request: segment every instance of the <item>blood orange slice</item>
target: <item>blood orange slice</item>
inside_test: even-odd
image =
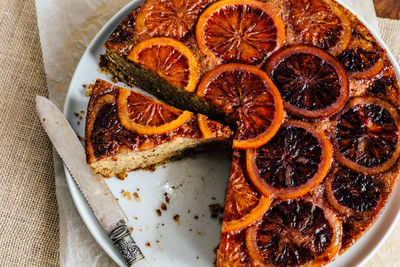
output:
[[[187,111],[182,111],[145,96],[143,95],[127,89],[121,89],[117,99],[118,110],[118,114],[121,124],[127,129],[142,134],[149,135],[162,134],[175,129],[184,124],[193,114]]]
[[[246,232],[246,247],[251,258],[258,264],[262,266],[322,266],[332,261],[339,251],[342,237],[342,227],[341,223],[332,211],[324,205],[317,204],[310,200],[296,199],[279,202],[269,209],[258,223],[248,228]]]
[[[391,75],[386,75],[374,81],[367,89],[367,90],[371,95],[381,97],[383,98],[389,96],[396,94],[396,98],[397,98],[396,89],[397,82],[393,73],[389,74]]]
[[[358,97],[350,101],[347,107],[339,117],[336,122],[336,131],[335,135],[336,145],[336,151],[335,156],[339,162],[357,172],[369,174],[375,174],[383,172],[391,168],[398,159],[400,152],[400,138],[399,134],[400,118],[396,109],[390,104],[376,97]]]
[[[385,187],[381,180],[378,177],[366,174],[357,173],[343,166],[339,165],[332,169],[328,177],[325,182],[327,199],[334,208],[343,214],[352,215],[357,212],[360,213],[371,211],[377,207],[383,193]]]
[[[329,117],[340,110],[345,104],[348,98],[349,92],[348,78],[344,69],[338,61],[328,53],[318,48],[302,45],[296,45],[279,51],[269,59],[266,69],[267,73],[271,78],[279,90],[284,101],[285,108],[291,113],[309,118]]]
[[[344,67],[347,72],[355,79],[367,79],[373,77],[382,71],[385,66],[384,57],[385,52],[381,49],[373,38],[368,34],[366,35],[354,30],[352,39],[348,47],[340,53],[337,57]]]
[[[305,44],[313,45],[325,50],[327,50],[332,54],[336,55],[346,48],[351,39],[351,29],[349,20],[345,14],[337,7],[323,0],[289,0],[288,5],[289,15],[288,19],[294,33],[294,39],[298,42]]]
[[[210,1],[202,0],[151,0],[146,2],[139,12],[136,18],[136,25],[135,30],[138,35],[147,35],[153,37],[167,37],[174,38],[178,40],[185,38],[192,29],[200,14]]]
[[[115,96],[111,94],[105,94],[96,99],[96,104],[91,105],[95,107],[88,113],[87,118],[87,129],[85,133],[86,134],[85,138],[85,142],[87,157],[89,163],[96,161],[97,155],[95,154],[106,154],[110,149],[111,145],[103,145],[107,142],[103,142],[104,136],[101,132],[102,128],[101,130],[95,128],[95,123],[99,113],[105,108],[107,110],[112,109],[113,104],[115,107]],[[103,112],[112,117],[112,112]],[[103,118],[106,116],[99,116],[104,121],[108,120]],[[104,153],[98,153],[98,149],[104,151]],[[113,123],[109,123],[108,126],[113,125]],[[98,138],[101,141],[96,142]],[[98,145],[99,142],[102,145]],[[102,127],[97,127],[98,128]]]
[[[199,85],[197,90],[197,94],[223,111],[226,115],[235,119],[238,123],[236,134],[233,144],[233,148],[238,149],[244,149],[260,147],[271,139],[278,130],[283,119],[283,104],[279,92],[267,75],[256,67],[236,63],[219,66],[205,75]]]
[[[197,85],[199,77],[199,70],[197,61],[192,51],[182,43],[170,38],[152,38],[141,42],[135,46],[128,56],[128,59],[139,64],[156,73],[169,82],[178,87],[187,91],[192,92],[194,91]]]
[[[221,137],[232,136],[233,134],[229,127],[225,126],[222,124],[217,122],[210,119],[206,116],[201,114],[197,114],[197,117],[200,130],[203,135],[204,138],[217,138]]]
[[[231,173],[226,196],[225,203],[226,203],[224,215],[224,219],[222,228],[222,232],[228,232],[237,231],[246,227],[252,224],[260,218],[261,218],[271,204],[272,199],[261,195],[248,183],[243,166],[245,164],[242,161],[240,156],[241,152],[237,151],[234,153]]]
[[[264,3],[253,0],[240,1],[234,0],[224,0],[213,4],[204,11],[200,17],[196,27],[196,37],[198,45],[201,51],[208,56],[222,62],[232,62],[250,64],[256,64],[261,63],[264,58],[281,47],[285,37],[285,27],[282,21],[278,15],[274,13],[273,9]]]
[[[315,130],[314,126],[307,123],[295,121],[285,122],[274,138],[260,148],[246,151],[246,164],[249,177],[254,186],[264,195],[272,198],[287,199],[298,197],[307,193],[322,181],[328,172],[330,167],[332,156],[332,145],[324,134]]]

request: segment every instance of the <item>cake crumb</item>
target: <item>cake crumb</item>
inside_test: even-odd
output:
[[[163,202],[161,205],[161,209],[165,211],[167,210],[167,205]]]
[[[128,176],[127,173],[120,173],[115,176],[120,180],[126,180],[124,179]]]
[[[156,243],[159,243],[161,241],[157,240],[156,239]]]
[[[74,115],[77,117],[81,116],[78,114],[80,113],[75,112],[74,111]]]
[[[162,213],[160,209],[156,209],[156,212],[159,217],[162,216]]]
[[[88,88],[86,92],[86,96],[91,96],[93,91],[94,85],[95,84],[91,84]]]
[[[43,118],[42,121],[45,122],[46,120],[46,118]]]
[[[85,114],[85,111],[83,110],[80,111],[81,114]]]
[[[215,218],[215,219],[219,217],[219,214],[224,212],[223,206],[218,203],[214,203],[209,205],[209,209],[211,214],[211,218]]]
[[[173,219],[176,223],[177,221],[178,226],[180,223],[180,216],[177,214],[173,216]]]
[[[116,200],[119,204],[119,198],[116,198]]]
[[[130,226],[129,231],[132,232],[134,228],[132,226],[131,228]]]
[[[173,190],[176,190],[183,186],[183,184],[178,184],[180,185],[175,185],[171,187]]]
[[[134,219],[137,220],[138,220],[138,217],[135,216]]]
[[[133,195],[138,202],[141,202],[141,199],[138,193],[136,192],[134,192]]]
[[[86,84],[82,84],[83,89],[84,88],[87,88],[87,85]]]
[[[205,233],[203,232],[197,231],[197,234],[200,236],[205,236]]]
[[[124,198],[125,196],[130,202],[132,199],[132,197],[130,192],[127,191],[123,193]]]
[[[198,220],[199,216],[197,215],[195,215],[194,218],[196,220]]]
[[[199,256],[196,256],[196,259],[199,259]]]

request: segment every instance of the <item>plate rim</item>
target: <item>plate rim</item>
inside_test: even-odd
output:
[[[105,233],[93,213],[79,189],[73,178],[64,164],[63,167],[70,193],[75,206],[84,224],[92,236],[100,246],[108,255],[112,260],[120,266],[127,266],[122,257],[111,241]],[[110,32],[114,31],[115,26],[121,22],[129,12],[145,0],[132,0],[111,17],[96,34],[82,55],[74,71],[74,73],[69,84],[67,94],[64,103],[63,115],[67,115],[70,108],[71,91],[74,91],[73,86],[77,78],[77,71],[83,63],[84,59],[106,34],[107,38]],[[384,243],[393,230],[400,219],[400,205],[388,220],[391,220],[389,226],[385,226],[386,230],[383,234],[378,233],[377,242],[371,247],[367,248],[367,251],[362,259],[356,260],[356,265],[360,266],[366,263],[379,249]],[[381,37],[370,24],[351,7],[342,0],[334,0],[347,9],[358,18],[361,23],[367,28],[379,44],[386,52],[396,74],[398,80],[400,81],[400,68],[391,51]],[[341,256],[337,260],[350,252],[353,246],[359,244],[362,239],[370,233],[373,227],[382,221],[388,209],[394,205],[393,200],[396,193],[400,194],[399,189],[399,180],[395,186],[387,203],[374,223],[368,231],[351,247]]]

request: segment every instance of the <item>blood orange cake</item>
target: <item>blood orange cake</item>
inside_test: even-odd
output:
[[[92,91],[88,106],[85,133],[87,161],[95,171],[106,177],[123,174],[136,169],[149,169],[164,163],[181,158],[194,152],[209,149],[213,147],[229,147],[232,140],[232,133],[230,129],[217,122],[210,120],[204,115],[179,110],[137,92],[115,86],[103,80],[97,80],[95,84],[91,87]]]
[[[105,44],[106,52],[99,63],[124,83],[142,88],[180,109],[204,114],[220,122],[234,125],[232,169],[228,185],[220,245],[217,254],[217,266],[318,266],[328,264],[354,244],[373,224],[385,205],[398,179],[400,146],[399,87],[392,65],[386,54],[368,30],[353,14],[333,0],[191,0],[187,1],[165,0],[147,0],[131,12],[111,35]],[[87,131],[96,133],[102,141],[107,114],[118,114],[122,124],[144,142],[153,143],[153,137],[146,135],[129,114],[142,111],[144,107],[127,104],[114,96],[112,102],[123,107],[118,113],[110,107],[102,111],[96,130],[91,130],[91,115],[88,116]],[[95,106],[106,102],[92,95],[89,111],[98,110]],[[111,146],[121,141],[117,135],[106,135]],[[88,161],[91,157],[89,140],[87,147]],[[118,157],[119,151],[113,150],[112,158]],[[187,113],[179,110],[179,118]],[[109,168],[118,168],[118,162]]]

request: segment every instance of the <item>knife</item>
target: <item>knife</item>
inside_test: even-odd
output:
[[[121,254],[129,266],[148,266],[140,249],[134,241],[127,226],[128,219],[121,208],[113,195],[101,176],[94,173],[92,169],[86,162],[86,156],[83,148],[76,134],[62,113],[51,101],[44,97],[40,96],[36,96],[36,109],[42,125],[54,146],[86,199],[104,230],[119,250]]]

